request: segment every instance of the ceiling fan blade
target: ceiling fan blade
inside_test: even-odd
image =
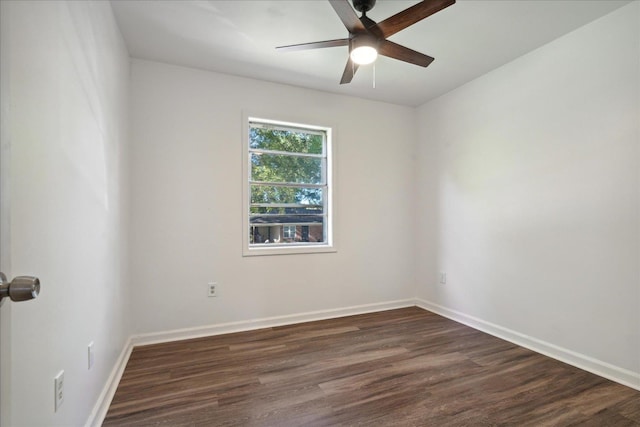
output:
[[[349,46],[349,41],[348,37],[343,39],[339,39],[323,41],[306,43],[276,47],[277,50],[286,51],[291,51],[312,49],[333,47],[342,46]]]
[[[423,1],[396,14],[378,23],[377,26],[385,39],[394,34],[447,7],[454,4],[456,0],[423,0]]]
[[[366,31],[364,26],[360,20],[356,13],[347,0],[329,0],[331,5],[349,32],[352,33],[362,32]]]
[[[349,58],[346,65],[341,79],[340,84],[346,84],[351,82],[359,66],[358,64],[353,62],[350,57]]]
[[[378,53],[388,57],[406,62],[424,67],[426,67],[434,61],[434,58],[397,44],[387,40],[382,40],[378,48]]]

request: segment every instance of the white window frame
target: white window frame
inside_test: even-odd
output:
[[[334,181],[335,159],[335,135],[334,128],[330,126],[310,125],[303,121],[277,120],[271,118],[267,119],[262,115],[249,114],[245,112],[243,116],[242,159],[242,185],[243,191],[242,222],[243,256],[285,255],[336,252],[334,217],[334,201],[335,197]],[[267,244],[263,245],[250,245],[250,228],[249,215],[251,194],[250,189],[250,180],[251,172],[249,142],[250,123],[257,122],[267,125],[282,127],[324,132],[326,136],[325,146],[326,156],[326,190],[324,198],[326,217],[326,241],[322,243],[293,243],[278,245]]]

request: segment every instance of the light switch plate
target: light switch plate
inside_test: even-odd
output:
[[[440,272],[440,284],[446,284],[446,280],[447,280],[445,272]]]

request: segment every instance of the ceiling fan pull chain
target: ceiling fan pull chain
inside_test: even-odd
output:
[[[373,67],[373,87],[375,90],[376,86],[376,66],[374,62]]]

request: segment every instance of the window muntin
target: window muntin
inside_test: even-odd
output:
[[[330,129],[324,128],[248,118],[248,136],[245,147],[248,180],[245,213],[245,226],[248,230],[245,242],[245,254],[253,254],[265,248],[274,253],[292,253],[281,249],[322,249],[331,248],[330,193]]]

